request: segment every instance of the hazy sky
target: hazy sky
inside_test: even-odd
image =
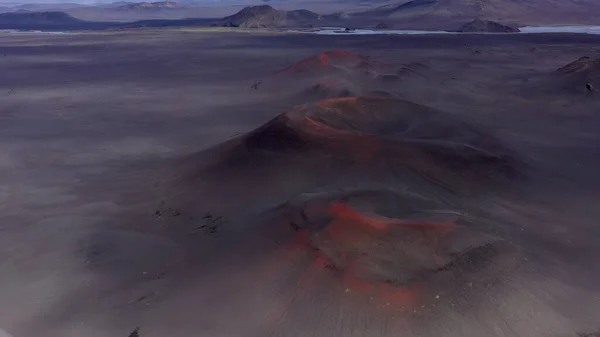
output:
[[[13,0],[9,1],[0,1],[0,5],[7,6],[34,3],[44,4],[61,3],[78,3],[87,4],[102,3],[106,3],[115,2],[113,1],[106,1],[84,0],[67,0],[63,1],[51,0]]]
[[[32,3],[41,4],[66,3],[96,4],[106,3],[110,3],[115,2],[120,0],[8,0],[4,1],[0,0],[0,6],[12,6]],[[245,0],[238,1],[218,0],[196,0],[193,2],[202,3],[216,3],[221,2],[232,3],[230,2],[249,3]],[[125,1],[135,2],[139,2],[168,1],[166,0],[126,0]],[[185,0],[171,0],[169,1],[181,2],[185,2]],[[256,0],[255,3],[259,3],[261,0]]]

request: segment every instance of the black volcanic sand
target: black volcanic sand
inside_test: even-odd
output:
[[[566,34],[409,36],[315,36],[267,33],[251,34],[164,30],[52,36],[0,34],[0,230],[0,329],[16,336],[261,336],[586,336],[598,332],[600,315],[598,197],[600,100],[585,87],[596,83],[599,36]]]

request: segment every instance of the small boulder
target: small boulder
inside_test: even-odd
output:
[[[595,92],[595,90],[592,84],[591,83],[587,83],[586,86],[586,90],[587,88],[588,92]]]

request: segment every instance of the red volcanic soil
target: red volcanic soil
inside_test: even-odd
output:
[[[381,85],[397,85],[400,81],[419,74],[419,69],[426,67],[420,63],[400,64],[392,62],[378,62],[365,55],[355,54],[345,51],[333,50],[309,57],[293,65],[278,71],[261,83],[260,89],[254,88],[260,92],[273,94],[278,93],[276,97],[285,96],[287,100],[300,104],[315,101],[321,99],[357,96],[394,97],[388,90]]]
[[[333,217],[343,221],[358,223],[379,231],[384,231],[388,230],[390,226],[397,226],[418,227],[426,229],[432,229],[442,231],[451,229],[455,223],[451,221],[444,222],[413,221],[396,219],[384,217],[374,214],[362,214],[346,204],[339,202],[335,202],[327,208],[327,213]]]
[[[443,112],[403,100],[387,98],[346,97],[325,100],[312,104],[302,105],[277,117],[245,137],[243,141],[248,150],[273,151],[324,151],[367,164],[379,161],[389,161],[392,165],[409,168],[436,180],[449,178],[449,175],[483,177],[494,171],[493,175],[518,173],[519,160],[493,136],[486,132],[458,120]]]
[[[447,208],[445,194],[441,197],[439,185],[451,186],[457,191],[469,184],[482,186],[487,189],[491,184],[480,184],[482,175],[496,177],[517,161],[496,138],[443,112],[403,100],[379,98],[348,97],[323,100],[313,104],[302,105],[281,114],[264,125],[215,149],[215,161],[193,175],[201,184],[192,183],[186,178],[185,183],[193,186],[194,195],[204,189],[211,200],[202,201],[205,207],[241,209],[256,212],[255,205],[278,205],[284,216],[277,215],[274,226],[281,232],[259,231],[259,235],[269,235],[269,242],[275,242],[273,254],[278,266],[265,266],[275,274],[281,263],[294,268],[294,276],[289,277],[303,292],[317,295],[322,288],[362,302],[372,297],[378,304],[395,309],[411,309],[420,302],[424,293],[431,299],[430,286],[442,277],[467,274],[472,268],[483,268],[495,263],[494,256],[486,255],[475,265],[470,254],[472,247],[478,248],[497,241],[466,227],[461,213]],[[361,192],[338,191],[337,186],[352,186]],[[300,196],[301,200],[294,200],[301,193],[315,190],[324,192]],[[391,193],[382,192],[381,184],[387,184]],[[365,188],[372,188],[374,192],[364,193]]]
[[[401,188],[409,186],[423,193],[465,193],[492,189],[496,192],[512,186],[516,179],[524,177],[520,159],[488,132],[463,122],[444,112],[400,99],[364,97],[347,97],[324,100],[299,106],[279,115],[262,126],[254,130],[194,156],[203,160],[201,168],[194,160],[194,178],[212,192],[214,204],[221,198],[230,198],[228,191],[239,191],[239,184],[246,186],[247,194],[255,188],[260,189],[262,196],[255,201],[267,199],[271,202],[281,202],[279,196],[305,192],[319,186],[335,185],[368,186],[372,183]],[[243,201],[240,195],[238,207],[250,207],[254,200]],[[386,227],[388,223],[373,220],[372,227]],[[272,183],[275,179],[281,183]]]
[[[255,88],[258,92],[267,93],[280,98],[300,104],[328,98],[355,96],[366,83],[365,78],[372,71],[363,67],[371,63],[368,56],[352,53],[345,51],[333,50],[311,56],[293,65],[277,71],[273,73],[262,82],[259,88]]]
[[[309,269],[314,274],[320,270],[334,274],[342,287],[356,295],[375,298],[380,306],[411,309],[421,300],[422,293],[433,276],[455,267],[473,249],[495,242],[494,238],[472,232],[456,222],[460,220],[458,215],[446,213],[445,218],[436,218],[432,210],[444,211],[439,206],[427,200],[409,196],[402,196],[387,192],[359,191],[318,197],[304,201],[299,205],[290,204],[291,221],[298,234],[287,247],[297,249],[302,247],[314,253],[314,262]],[[364,206],[379,206],[393,201],[389,210],[403,209],[403,218],[383,216],[373,211],[366,211]],[[485,263],[493,263],[492,259],[474,268],[486,268]],[[461,272],[470,273],[469,267],[462,266]],[[400,207],[392,207],[395,202]],[[421,211],[420,217],[414,216]]]
[[[407,64],[385,63],[379,62],[372,59],[368,56],[339,50],[332,50],[308,57],[291,66],[275,72],[279,74],[288,74],[292,75],[305,74],[312,74],[321,75],[325,72],[344,70],[355,70],[368,75],[375,75],[380,72],[387,73],[392,73],[396,72],[400,75],[407,72],[415,73],[427,67],[419,62],[412,62]]]
[[[321,75],[350,68],[355,68],[368,59],[368,57],[363,55],[351,53],[346,51],[334,50],[330,51],[327,51],[320,54],[311,56],[293,65],[278,71],[277,74],[282,74],[297,75],[302,74]]]
[[[312,245],[318,249],[321,256],[331,263],[334,268],[343,270],[357,277],[378,282],[391,282],[399,284],[408,284],[412,279],[417,278],[428,270],[433,270],[441,267],[449,261],[437,253],[435,245],[456,223],[446,222],[414,221],[382,217],[372,213],[362,214],[343,202],[335,201],[325,207],[324,213],[330,219],[322,230],[314,232],[310,237]],[[395,235],[401,233],[401,237]]]

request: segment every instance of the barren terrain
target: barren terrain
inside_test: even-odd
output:
[[[0,328],[15,337],[136,336],[150,337],[309,336],[493,336],[570,337],[600,334],[599,236],[600,106],[600,36],[575,34],[375,36],[331,36],[191,29],[52,35],[0,34]]]

